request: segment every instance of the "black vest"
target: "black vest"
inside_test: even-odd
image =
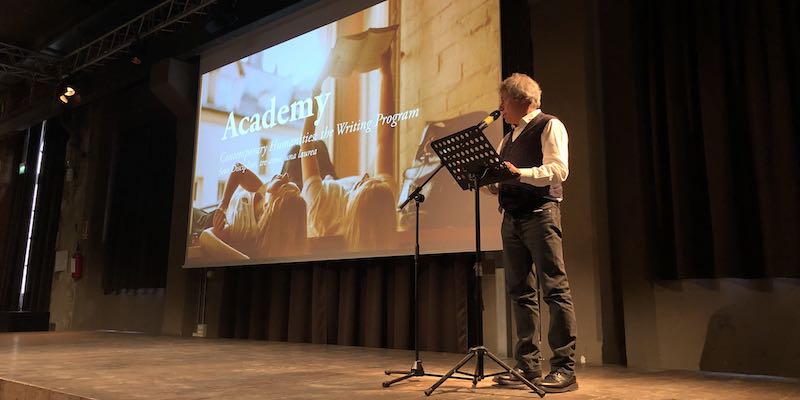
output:
[[[519,168],[528,168],[541,166],[543,161],[543,154],[541,140],[541,136],[546,125],[555,116],[540,113],[528,123],[517,139],[512,142],[512,133],[507,134],[504,139],[504,143],[500,153],[501,158]],[[515,216],[529,213],[550,201],[554,201],[564,197],[561,182],[552,185],[541,187],[532,185],[515,180],[510,180],[500,184],[499,193],[499,199],[500,207],[505,211]]]

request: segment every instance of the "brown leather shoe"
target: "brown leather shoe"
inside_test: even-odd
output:
[[[504,386],[516,386],[525,385],[516,375],[509,373],[499,375],[495,376],[493,380],[499,385]],[[513,369],[527,380],[532,383],[538,383],[541,379],[542,370],[524,370],[517,368]]]
[[[567,373],[560,371],[554,371],[549,373],[546,377],[538,382],[537,383],[546,393],[559,393],[577,390],[578,386],[574,373]]]

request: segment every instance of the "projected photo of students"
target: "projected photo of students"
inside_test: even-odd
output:
[[[334,245],[324,250],[344,249],[349,252],[375,252],[397,249],[397,212],[394,207],[395,197],[393,169],[394,153],[394,137],[391,126],[380,127],[385,124],[359,121],[352,130],[360,129],[363,134],[372,134],[377,136],[366,152],[373,161],[372,165],[362,165],[357,174],[346,178],[337,179],[335,174],[322,174],[319,164],[328,165],[324,142],[310,140],[326,136],[326,127],[317,128],[312,118],[306,118],[300,148],[303,189],[303,196],[308,206],[308,238],[342,237],[344,243],[328,242]],[[340,38],[331,53],[312,92],[314,98],[321,97],[323,82],[332,78],[347,79],[355,72],[370,72],[377,67],[381,81],[377,95],[367,92],[366,98],[346,103],[338,107],[342,113],[357,112],[360,104],[379,104],[379,116],[393,114],[394,109],[390,46],[396,31],[396,26],[379,29],[371,29],[360,35]],[[340,144],[348,154],[358,154],[359,148],[346,149],[354,144]],[[350,55],[360,46],[360,57],[354,62]],[[350,128],[346,124],[337,128],[340,137]],[[318,114],[321,102],[313,102],[313,114]]]
[[[193,222],[200,229],[198,243],[206,252],[208,258],[224,260],[237,260],[260,259],[303,254],[306,248],[306,205],[300,194],[299,188],[293,183],[289,182],[286,174],[277,175],[265,184],[258,176],[241,164],[236,163],[225,185],[223,197],[217,209],[210,213],[198,209],[193,210]]]
[[[499,78],[499,27],[496,2],[454,3],[442,10],[440,2],[405,0],[384,2],[211,71],[202,75],[191,226],[186,265],[226,265],[413,254],[413,227],[407,213],[413,210],[413,203],[401,213],[397,208],[422,172],[439,165],[426,148],[434,132],[441,137],[479,122],[496,104],[494,89]],[[421,223],[428,244],[423,251],[468,251],[474,242],[471,195],[454,186],[445,170],[432,183],[430,207],[423,209],[429,218]],[[441,11],[475,19],[477,26],[470,35],[444,30],[436,34],[437,40],[425,40],[419,32],[432,28],[424,22]],[[472,70],[473,48],[497,53],[496,60]],[[499,218],[486,222],[488,248],[498,235],[491,231]]]

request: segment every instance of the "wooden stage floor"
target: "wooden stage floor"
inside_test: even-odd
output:
[[[385,369],[408,369],[413,361],[413,351],[258,341],[169,337],[107,332],[52,332],[48,333],[0,333],[0,400],[32,399],[50,400],[203,399],[425,399],[423,391],[437,380],[432,377],[412,378],[389,388],[382,388]],[[579,391],[561,394],[549,394],[544,398],[575,399],[800,399],[800,381],[795,379],[678,371],[641,371],[615,366],[583,366],[578,371]],[[470,381],[450,379],[433,393],[430,399],[512,399],[539,398],[528,391],[498,388],[487,378],[473,389]],[[421,357],[427,372],[443,373],[462,358],[463,354],[435,353],[424,352]],[[495,369],[492,361],[487,359],[487,373]]]

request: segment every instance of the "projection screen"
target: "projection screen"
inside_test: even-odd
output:
[[[500,80],[500,36],[499,1],[390,0],[343,13],[341,6],[311,7],[265,25],[259,32],[243,35],[202,56],[191,208],[185,267],[226,266],[414,254],[415,202],[398,209],[410,191],[434,172],[440,163],[428,143],[480,122],[498,103],[497,87]],[[425,201],[419,205],[420,249],[422,254],[475,251],[475,192],[462,191],[444,168],[424,189]],[[496,197],[480,193],[482,250],[500,250],[499,217]],[[502,125],[498,120],[484,132],[495,146],[500,142]]]

